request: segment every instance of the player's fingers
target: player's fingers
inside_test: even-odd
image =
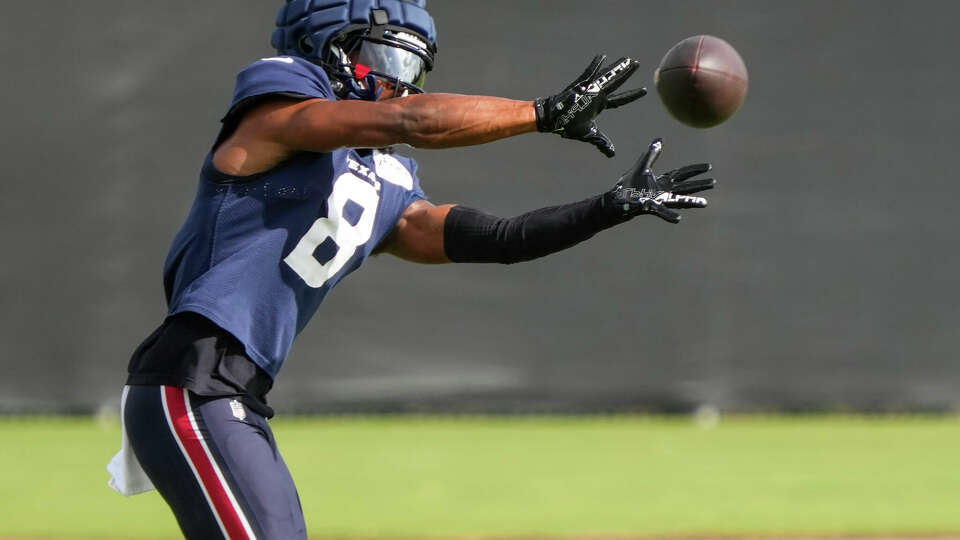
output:
[[[681,195],[677,195],[663,203],[666,207],[682,209],[689,208],[703,208],[707,207],[708,203],[706,199],[701,197],[694,197]]]
[[[649,212],[671,223],[676,224],[681,221],[681,214],[670,209],[666,205],[650,200]]]
[[[612,141],[603,133],[594,127],[590,134],[583,138],[583,140],[592,144],[598,148],[603,154],[609,158],[615,157],[615,147]]]
[[[704,179],[693,179],[674,183],[670,189],[675,193],[680,194],[690,194],[712,189],[716,184],[716,180],[712,178],[706,178]]]
[[[613,109],[630,103],[640,98],[645,96],[647,93],[646,87],[622,92],[608,97],[606,107],[609,109]]]
[[[597,54],[584,71],[570,86],[575,86],[594,78],[600,70],[600,68],[607,55]]]
[[[604,93],[608,95],[616,90],[626,82],[628,78],[636,72],[639,66],[638,62],[627,57],[624,57],[599,71],[608,79],[603,89]]]
[[[645,171],[650,170],[658,158],[662,150],[662,138],[656,138],[641,157],[637,163],[636,170],[641,171]]]
[[[685,180],[690,177],[710,171],[712,169],[712,165],[708,163],[699,163],[696,164],[685,166],[666,173],[672,181],[677,182]]]

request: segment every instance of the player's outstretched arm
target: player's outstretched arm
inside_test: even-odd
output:
[[[474,262],[492,262],[508,264],[535,259],[573,246],[604,230],[643,214],[652,214],[672,223],[678,223],[681,217],[674,209],[707,207],[707,200],[690,194],[714,188],[715,180],[691,178],[712,169],[708,163],[690,165],[658,175],[652,172],[652,167],[662,151],[662,140],[656,139],[632,168],[624,173],[611,191],[578,202],[539,209],[513,218],[500,218],[472,208],[452,205],[434,206],[425,201],[418,201],[407,209],[392,234],[378,250],[419,263]]]
[[[292,148],[313,151],[326,151],[343,147],[377,148],[398,144],[407,144],[420,148],[434,149],[478,145],[513,136],[536,131],[536,114],[532,103],[496,97],[435,93],[415,95],[376,102],[350,100],[336,101],[316,100],[292,108],[288,120],[276,126],[275,139]]]
[[[531,101],[520,101],[496,97],[447,94],[423,94],[374,102],[358,100],[297,100],[278,97],[246,111],[233,132],[218,148],[214,158],[216,166],[228,174],[247,175],[268,169],[299,151],[325,152],[344,147],[371,148],[402,144],[423,148],[446,148],[481,144],[537,130],[587,142],[596,146],[608,157],[614,154],[613,143],[597,127],[595,119],[605,109],[619,107],[642,97],[647,91],[640,89],[610,95],[637,70],[637,62],[624,58],[602,68],[603,56],[597,56],[580,76],[557,94]]]
[[[624,57],[602,68],[605,56],[597,55],[582,74],[557,94],[530,102],[495,97],[448,94],[422,94],[376,102],[315,100],[291,109],[289,119],[276,125],[275,139],[295,149],[325,151],[340,147],[379,147],[402,143],[421,148],[444,148],[475,145],[538,130],[593,144],[610,158],[614,155],[613,142],[597,128],[595,119],[602,111],[629,104],[647,93],[643,88],[613,94],[638,68],[637,61]]]
[[[492,97],[445,94],[423,94],[377,102],[354,100],[331,101],[322,99],[300,100],[278,97],[259,105],[244,113],[236,128],[218,147],[214,155],[214,165],[223,172],[235,175],[248,175],[268,170],[293,155],[302,151],[326,152],[341,148],[380,148],[402,143],[424,148],[441,148],[480,144],[536,130],[536,117],[533,103]]]

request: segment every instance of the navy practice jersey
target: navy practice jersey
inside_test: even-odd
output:
[[[287,355],[294,338],[304,327],[331,288],[361,264],[394,227],[405,208],[423,196],[416,173],[416,161],[387,152],[341,149],[326,153],[300,153],[270,171],[242,178],[223,174],[212,165],[212,152],[202,167],[196,199],[168,254],[163,275],[170,314],[188,311],[202,314],[238,338],[253,361],[275,378]],[[230,111],[236,111],[259,96],[274,94],[336,100],[324,70],[300,58],[280,57],[260,60],[240,72]]]

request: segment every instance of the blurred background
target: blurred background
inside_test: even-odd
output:
[[[953,171],[959,112],[955,22],[960,5],[952,2],[575,1],[430,0],[441,38],[438,65],[428,80],[428,90],[532,99],[562,89],[596,53],[637,58],[643,67],[628,86],[647,86],[652,93],[630,107],[603,114],[600,125],[617,143],[618,157],[607,160],[589,145],[537,134],[466,149],[410,152],[419,160],[423,186],[435,203],[460,202],[505,216],[593,195],[609,188],[654,136],[665,140],[663,168],[710,160],[719,183],[706,210],[689,211],[679,226],[643,217],[564,252],[526,264],[418,266],[381,256],[370,260],[331,294],[297,343],[270,396],[280,412],[452,411],[457,412],[748,411],[954,411],[960,408],[960,364],[953,340],[960,317],[955,203],[960,193]],[[0,9],[2,195],[0,205],[0,350],[0,412],[87,412],[117,406],[129,354],[165,317],[161,270],[166,251],[192,201],[197,175],[230,99],[236,72],[272,52],[268,43],[279,2],[260,0],[122,2],[90,1],[5,3]],[[748,100],[733,120],[705,132],[682,126],[667,115],[652,87],[653,70],[672,44],[697,33],[720,36],[739,50],[751,72]]]

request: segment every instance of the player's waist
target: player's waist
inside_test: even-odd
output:
[[[186,311],[168,317],[160,327],[140,345],[131,358],[127,385],[165,385],[186,388],[199,395],[206,396],[241,396],[245,402],[264,416],[271,417],[274,413],[266,404],[266,395],[273,385],[272,377],[255,363],[245,351],[245,346],[234,336],[207,318],[197,313]]]

